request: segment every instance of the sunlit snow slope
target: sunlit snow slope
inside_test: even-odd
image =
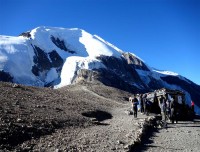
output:
[[[26,85],[30,85],[43,86],[57,79],[61,79],[59,86],[67,85],[71,83],[71,79],[73,78],[74,72],[80,68],[89,69],[104,67],[104,66],[96,57],[101,55],[110,56],[121,57],[121,53],[117,51],[114,47],[108,45],[100,40],[95,36],[88,33],[83,30],[75,28],[70,29],[58,28],[43,27],[39,27],[27,33],[22,36],[16,37],[4,36],[0,36],[0,70],[6,72],[10,73],[13,78],[13,82],[21,83]],[[52,62],[53,51],[55,51],[57,56],[59,55],[63,61],[63,64],[58,67],[52,65],[56,60]],[[34,72],[38,74],[34,74],[33,69],[34,65],[39,64],[36,60],[45,60],[43,62],[47,62],[46,65],[41,66],[44,70],[39,69],[39,72]],[[39,59],[35,59],[39,56],[43,56]],[[96,64],[89,64],[93,62]]]

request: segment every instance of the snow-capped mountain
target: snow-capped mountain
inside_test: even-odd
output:
[[[143,92],[150,91],[164,87],[171,89],[177,89],[185,91],[187,96],[187,100],[188,104],[192,100],[197,101],[200,97],[200,86],[174,72],[164,71],[160,71],[150,67],[143,62],[139,57],[131,53],[125,52],[96,35],[92,35],[85,31],[77,28],[65,29],[67,28],[45,27],[38,27],[30,31],[23,33],[19,37],[6,36],[0,35],[0,81],[8,81],[26,85],[39,86],[53,86],[57,88],[84,80],[91,81],[95,81],[97,80],[107,85],[133,92]]]

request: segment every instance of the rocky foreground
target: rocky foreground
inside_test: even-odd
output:
[[[140,142],[140,140],[150,121],[154,121],[151,117],[147,119],[145,116],[141,115],[135,120],[132,115],[129,115],[130,105],[128,102],[129,93],[111,87],[107,87],[99,83],[94,84],[86,83],[73,85],[59,89],[30,87],[0,82],[0,147],[1,151],[130,151],[135,144]]]
[[[54,151],[58,152],[67,151],[138,151],[198,151],[200,148],[199,130],[200,126],[199,121],[191,122],[181,122],[177,124],[169,124],[167,129],[161,129],[155,128],[157,116],[146,116],[139,114],[137,119],[129,114],[130,108],[130,104],[127,99],[131,94],[114,88],[105,86],[100,83],[83,83],[69,86],[59,89],[30,87],[8,83],[4,83],[0,82],[0,151],[49,151]]]
[[[168,124],[168,127],[165,129],[158,129],[154,131],[156,132],[151,133],[151,135],[143,141],[141,145],[135,148],[134,151],[139,151],[158,152],[189,152],[193,151],[194,152],[198,152],[200,149],[200,120],[199,118],[192,121],[182,121],[176,124]]]

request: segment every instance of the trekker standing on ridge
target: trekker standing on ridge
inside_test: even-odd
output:
[[[135,94],[132,100],[133,107],[134,117],[135,118],[137,118],[137,111],[138,109],[137,110],[138,100],[136,97],[136,96]]]

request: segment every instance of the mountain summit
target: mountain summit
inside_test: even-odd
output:
[[[93,35],[81,29],[75,28],[66,29],[68,28],[46,27],[42,26],[21,34],[17,37],[7,36],[0,35],[0,81],[6,81],[18,83],[26,85],[45,87],[43,86],[52,86],[56,88],[62,87],[70,84],[79,82],[83,80],[86,81],[100,82],[106,85],[114,87],[134,93],[139,92],[146,92],[165,87],[171,89],[176,89],[184,91],[187,97],[186,101],[188,104],[192,100],[197,101],[200,97],[200,86],[185,78],[173,72],[156,70],[145,64],[142,60],[132,53],[125,52],[96,35]],[[200,103],[195,103],[199,106],[200,106]]]

